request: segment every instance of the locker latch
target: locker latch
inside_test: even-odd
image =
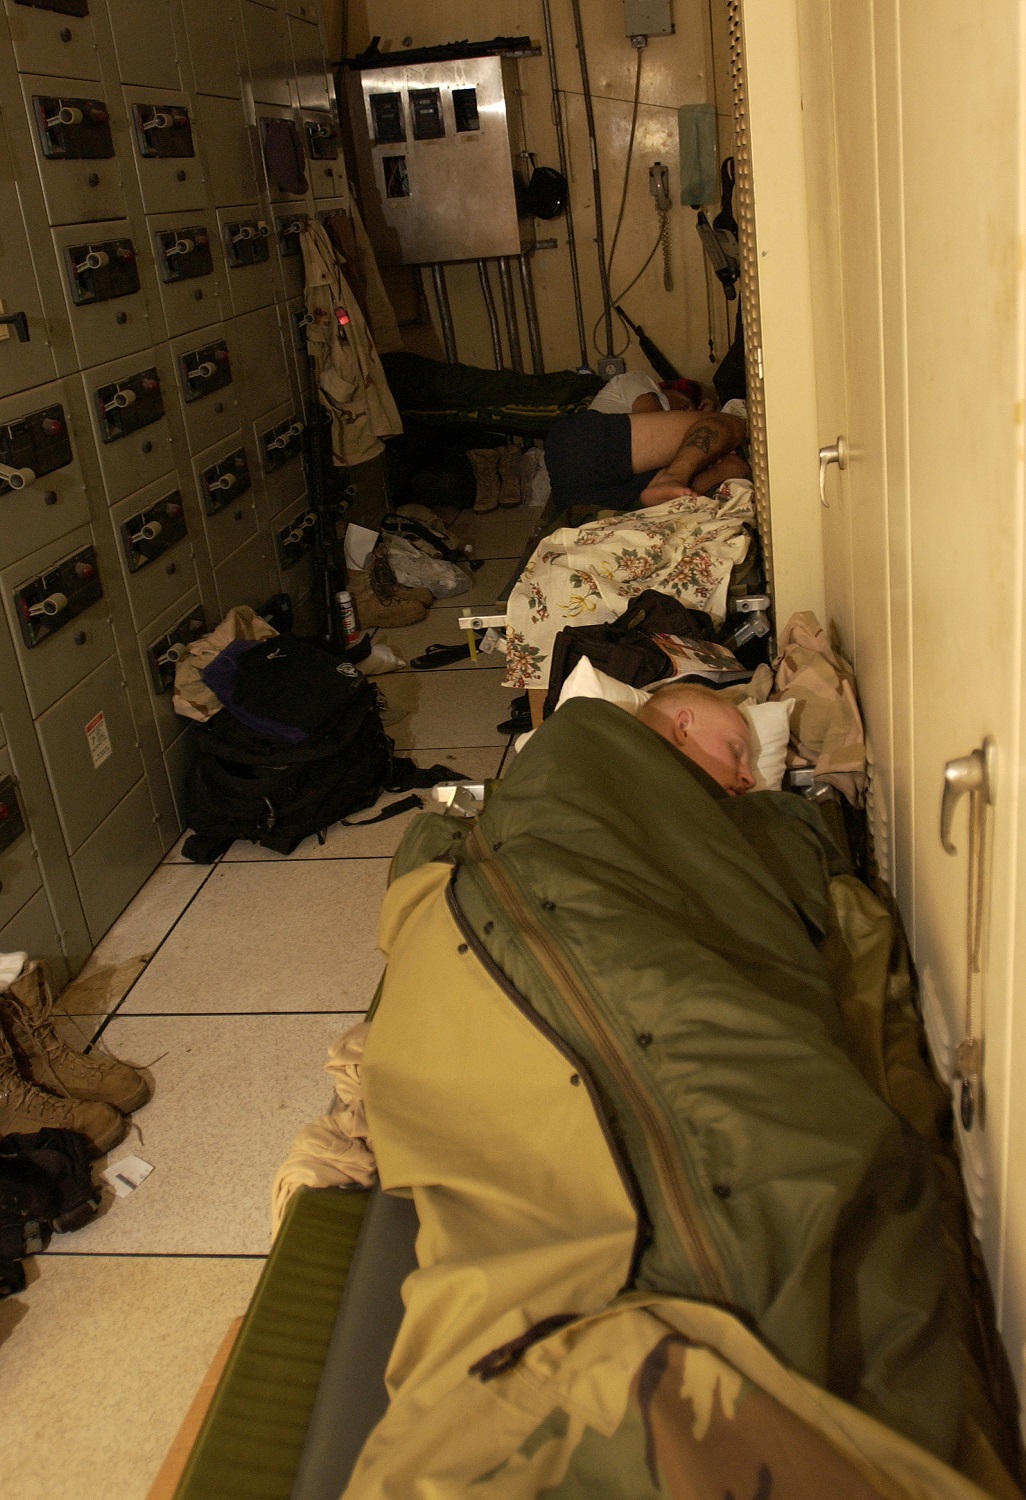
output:
[[[132,573],[140,571],[182,540],[187,534],[187,525],[180,491],[175,489],[141,512],[127,519],[120,528],[128,569]]]
[[[268,261],[270,226],[262,220],[228,222],[223,228],[226,247],[226,256],[229,268],[237,268]]]
[[[49,159],[108,159],[114,157],[114,147],[107,106],[104,101],[50,96],[33,96],[33,106],[37,127],[44,156]]]
[[[217,341],[200,349],[183,354],[180,358],[183,394],[185,402],[193,402],[231,383],[233,377],[227,345],[224,341]]]
[[[164,231],[158,231],[154,236],[157,261],[164,283],[177,282],[212,273],[213,261],[209,235],[205,226],[197,225]]]
[[[25,488],[38,478],[70,464],[73,456],[64,409],[59,403],[0,426],[0,495]]]
[[[65,264],[74,303],[80,306],[93,304],[136,293],[141,289],[136,250],[130,238],[113,241],[83,244],[66,247],[64,251]]]
[[[189,111],[183,106],[134,104],[131,109],[139,154],[145,158],[191,158],[195,155]]]
[[[251,488],[251,479],[247,457],[244,449],[239,449],[200,473],[207,513],[213,515]]]

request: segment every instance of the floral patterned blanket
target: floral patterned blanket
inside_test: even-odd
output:
[[[708,612],[718,624],[725,617],[728,585],[733,567],[744,559],[750,541],[743,527],[755,520],[751,482],[744,480],[727,481],[713,496],[684,496],[656,506],[553,532],[540,543],[512,591],[507,606],[506,687],[539,688],[547,686],[552,647],[556,634],[568,624],[600,624],[620,617],[631,599],[650,587],[672,596],[688,607]]]

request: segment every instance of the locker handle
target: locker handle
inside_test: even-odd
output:
[[[836,464],[841,471],[845,470],[848,465],[848,447],[844,437],[838,435],[835,444],[821,447],[818,452],[819,462],[819,492],[821,503],[824,508],[829,508],[829,503],[826,497],[825,485],[827,468],[832,464]]]
[[[26,313],[23,311],[11,314],[0,314],[0,324],[7,325],[13,325],[19,342],[28,342],[30,338]]]
[[[0,482],[6,483],[11,490],[18,491],[35,482],[37,476],[34,471],[29,468],[14,468],[0,463]]]
[[[940,837],[945,853],[957,855],[957,849],[950,839],[956,806],[963,795],[980,793],[984,804],[991,805],[993,798],[992,765],[994,744],[988,739],[983,746],[965,756],[952,759],[945,764],[940,826]]]

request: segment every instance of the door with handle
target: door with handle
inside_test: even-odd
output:
[[[1025,0],[1000,0],[970,16],[953,0],[926,7],[910,0],[798,0],[814,281],[817,382],[825,395],[819,418],[829,599],[843,644],[853,656],[894,848],[892,882],[914,950],[934,1058],[952,1085],[975,1212],[1016,1377],[1026,1391],[1026,1091],[1012,1086],[1026,1065],[1026,802],[1022,787],[1026,675],[1023,670],[1023,502],[1021,309],[1026,288],[1017,217],[1026,149],[1017,123],[1026,107],[1016,48],[1026,32]],[[973,215],[952,213],[950,184],[973,183]],[[830,462],[836,432],[848,441],[847,469]]]

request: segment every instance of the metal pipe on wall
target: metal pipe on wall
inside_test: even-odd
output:
[[[599,266],[600,284],[603,300],[603,316],[605,328],[606,354],[611,357],[613,353],[612,303],[608,280],[605,246],[597,138],[579,0],[571,0],[591,154],[596,232],[596,243]]]
[[[542,0],[542,7],[553,109],[553,122],[555,128],[560,172],[569,184],[570,178],[563,116],[556,61],[550,4],[550,0]],[[590,368],[588,345],[583,313],[583,305],[572,208],[568,187],[565,215],[567,243],[582,368]]]
[[[512,368],[516,373],[522,373],[524,369],[514,293],[509,261],[509,257],[499,257],[496,262],[498,271]]]
[[[517,259],[529,338],[533,374],[544,374],[544,359],[529,261],[527,255],[521,254]]]
[[[503,367],[503,353],[497,313],[486,260],[478,259],[477,266],[488,318],[492,341],[495,368],[500,371]]]
[[[433,285],[435,294],[446,359],[447,363],[456,363],[458,358],[454,327],[445,279],[444,266],[440,263],[433,263],[431,267]]]

